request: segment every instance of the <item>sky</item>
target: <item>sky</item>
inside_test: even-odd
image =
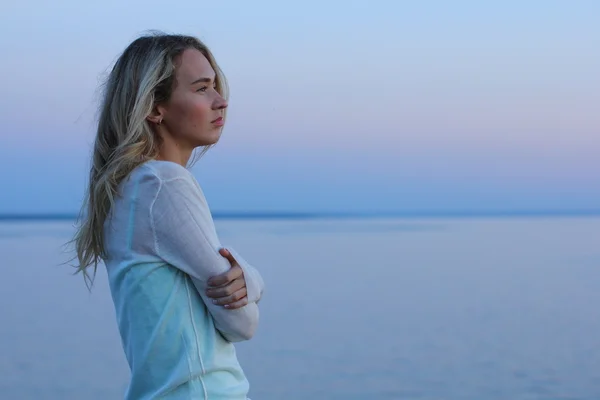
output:
[[[215,212],[356,212],[571,210],[600,210],[600,22],[600,1],[481,1],[250,1],[207,2],[182,0],[171,4],[150,0],[88,2],[67,0],[53,2],[24,0],[3,5],[0,20],[0,50],[4,57],[0,66],[3,94],[0,100],[0,213],[77,213],[82,200],[93,139],[99,84],[121,51],[139,35],[151,29],[196,35],[212,49],[231,86],[228,121],[219,144],[192,168]]]

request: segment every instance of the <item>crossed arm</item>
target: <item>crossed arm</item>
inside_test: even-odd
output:
[[[207,296],[211,298],[214,304],[221,305],[229,309],[235,309],[243,307],[249,303],[248,296],[247,281],[244,271],[228,249],[222,248],[218,252],[229,261],[231,268],[226,272],[210,278],[208,282]],[[257,305],[262,295],[262,285],[261,285],[258,298],[256,301]],[[247,274],[251,276],[249,269],[253,267],[247,266]],[[252,278],[247,279],[252,283]]]
[[[232,249],[223,249],[218,239],[210,211],[202,194],[189,179],[174,178],[169,180],[162,181],[151,209],[151,217],[157,254],[170,264],[180,269],[189,275],[213,318],[216,327],[226,339],[232,342],[247,340],[253,337],[258,324],[259,314],[257,303],[261,299],[264,283],[259,273]]]

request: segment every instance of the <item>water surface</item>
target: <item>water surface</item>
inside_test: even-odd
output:
[[[261,304],[261,324],[254,340],[238,345],[239,356],[251,383],[251,397],[255,400],[357,399],[366,400],[403,399],[453,400],[600,399],[600,218],[522,218],[417,219],[221,220],[216,222],[224,244],[231,244],[262,272],[268,286]],[[80,277],[69,276],[71,269],[59,264],[66,259],[60,248],[72,232],[71,222],[0,222],[0,251],[4,273],[0,285],[0,399],[120,399],[128,381],[128,368],[122,352],[104,270],[100,269],[93,292],[88,293]]]

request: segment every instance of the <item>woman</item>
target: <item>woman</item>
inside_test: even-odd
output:
[[[232,342],[252,339],[258,322],[259,312],[257,307],[264,285],[259,273],[232,250],[221,248],[206,200],[197,182],[186,167],[196,149],[213,145],[220,139],[227,106],[225,80],[209,49],[196,38],[182,35],[153,34],[139,38],[130,44],[118,59],[107,80],[99,120],[93,155],[85,217],[75,237],[80,272],[91,283],[100,259],[105,263],[123,346],[132,373],[125,399],[246,399],[249,385],[240,366]]]

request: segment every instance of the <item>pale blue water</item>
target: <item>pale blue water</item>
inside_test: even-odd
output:
[[[451,400],[600,399],[600,218],[494,219],[247,221],[216,221],[224,242],[233,245],[262,271],[268,287],[261,305],[262,322],[255,339],[238,347],[239,356],[250,380],[253,400],[359,399],[371,400],[396,399]],[[104,271],[100,270],[94,292],[88,294],[80,278],[70,276],[67,267],[57,266],[64,258],[59,247],[71,234],[71,225],[66,222],[0,222],[0,250],[3,272],[0,287],[0,399],[120,399],[129,376],[120,345]]]

